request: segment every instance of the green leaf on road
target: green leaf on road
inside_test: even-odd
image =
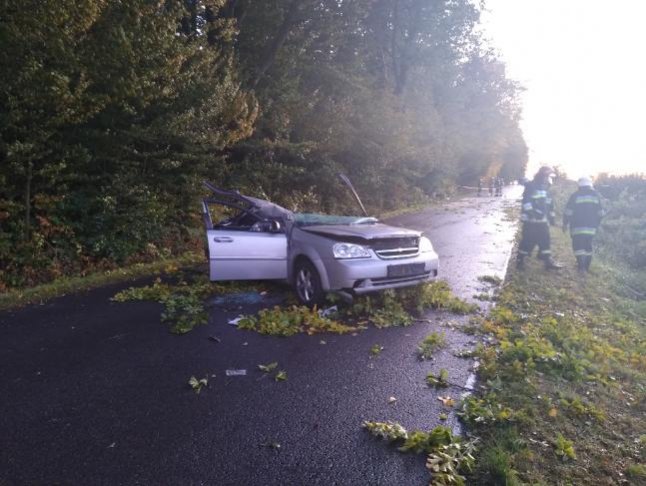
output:
[[[282,370],[278,372],[275,377],[275,381],[286,381],[287,379],[287,372],[283,370]]]
[[[261,365],[263,364],[258,365],[258,369],[266,373],[269,373],[274,370],[278,366],[278,362],[273,362],[266,365]]]
[[[206,377],[198,380],[195,376],[191,376],[188,382],[189,386],[193,389],[196,394],[198,394],[201,392],[202,388],[208,386],[208,378]]]

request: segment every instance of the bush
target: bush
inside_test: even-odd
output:
[[[603,221],[599,238],[599,243],[608,251],[620,258],[633,267],[646,268],[646,179],[642,176],[633,176],[613,177],[605,176],[598,179],[597,186],[599,191],[607,198],[606,204],[606,215]]]

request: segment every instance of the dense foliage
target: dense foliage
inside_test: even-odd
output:
[[[606,199],[606,214],[603,221],[599,239],[603,247],[634,268],[646,268],[646,177],[637,175],[623,176],[615,176],[601,175],[596,182],[596,186],[599,191]]]
[[[517,86],[505,77],[504,67],[486,47],[475,32],[480,10],[470,0],[379,0],[347,2],[331,1],[272,1],[259,3],[241,2],[236,12],[239,28],[238,45],[243,76],[254,87],[262,108],[254,136],[236,148],[232,161],[246,172],[243,182],[237,174],[226,182],[241,183],[286,203],[322,205],[330,209],[339,204],[339,185],[334,174],[341,169],[349,175],[372,210],[394,207],[427,194],[441,194],[451,190],[456,181],[474,184],[477,177],[502,170],[510,177],[522,175],[527,150],[518,127]],[[284,192],[287,184],[298,189],[299,197]]]
[[[349,174],[374,212],[450,191],[456,183],[472,183],[478,176],[500,172],[510,177],[522,174],[527,150],[518,126],[517,86],[506,78],[504,67],[477,34],[480,7],[469,0],[263,0],[186,0],[109,2],[104,0],[4,0],[0,2],[0,224],[0,289],[30,285],[59,276],[177,253],[199,243],[198,202],[201,178],[273,199],[292,208],[339,209],[350,202],[334,175],[340,170]]]

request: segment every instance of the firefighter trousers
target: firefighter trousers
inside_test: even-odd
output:
[[[593,253],[593,240],[594,236],[589,234],[572,234],[572,246],[575,257],[576,257],[579,268],[587,270],[590,266]]]
[[[551,258],[551,250],[550,246],[551,242],[550,237],[549,226],[547,222],[537,222],[528,221],[523,222],[521,239],[518,252],[519,256],[523,257],[531,254],[535,246],[539,246],[539,259],[548,260]]]

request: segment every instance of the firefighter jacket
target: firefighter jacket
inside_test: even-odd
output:
[[[602,218],[603,212],[600,195],[595,190],[590,187],[582,187],[569,198],[564,212],[563,221],[564,226],[570,225],[570,230],[572,235],[595,235]]]
[[[523,192],[522,206],[521,221],[533,223],[549,223],[554,224],[555,217],[552,199],[549,193],[549,184],[533,180],[526,184],[524,194]]]

